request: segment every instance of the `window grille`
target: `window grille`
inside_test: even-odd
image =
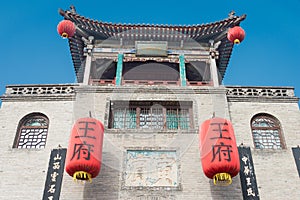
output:
[[[14,144],[14,148],[45,148],[48,131],[49,120],[48,119],[45,115],[38,113],[33,113],[26,116],[20,121],[19,125]]]
[[[255,148],[260,149],[281,149],[284,147],[283,144],[282,133],[280,123],[276,118],[270,115],[266,114],[258,114],[252,118],[251,123],[252,133],[255,146]]]
[[[147,129],[170,130],[176,130],[180,129],[187,130],[193,128],[192,119],[192,102],[167,102],[161,101],[157,102],[143,101],[131,101],[126,103],[119,101],[117,102],[112,102],[111,106],[110,115],[110,124],[109,128],[118,129]]]
[[[142,110],[140,112],[140,120],[139,127],[142,129],[163,129],[164,125],[163,109],[161,108],[145,108],[141,107],[138,109]]]

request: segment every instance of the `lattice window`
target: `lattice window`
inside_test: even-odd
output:
[[[26,116],[20,121],[17,134],[15,140],[14,144],[14,148],[45,148],[48,130],[49,121],[47,117],[45,115],[38,113],[33,113]]]
[[[111,103],[110,118],[109,128],[120,129],[143,129],[176,130],[180,129],[187,130],[193,128],[192,117],[192,102],[181,102],[173,101],[175,102],[159,101],[133,101],[127,102],[119,101],[115,101]]]
[[[136,127],[136,109],[132,108],[118,108],[114,110],[114,114],[113,127],[119,129],[135,129]]]
[[[169,108],[165,111],[167,111],[167,128],[170,129],[187,129],[190,127],[188,127],[190,123],[190,116],[189,109],[179,108]]]
[[[276,118],[270,115],[266,114],[258,114],[252,118],[251,123],[252,133],[255,146],[255,148],[260,149],[280,149],[284,148],[282,134],[280,123]]]

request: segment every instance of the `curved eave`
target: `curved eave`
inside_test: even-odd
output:
[[[219,53],[219,58],[217,60],[217,64],[219,71],[220,74],[222,78],[223,79],[225,75],[227,67],[229,63],[231,55],[233,48],[234,45],[233,45],[226,37],[221,40],[222,41],[218,49]]]
[[[73,21],[77,27],[75,35],[71,38],[69,38],[69,44],[75,71],[77,75],[77,79],[81,81],[83,61],[84,62],[84,53],[83,55],[84,43],[81,38],[92,35],[96,40],[105,40],[109,38],[114,38],[116,39],[121,38],[127,40],[153,40],[173,42],[180,41],[195,41],[199,43],[207,43],[211,40],[218,41],[222,41],[221,45],[218,47],[219,57],[217,61],[217,65],[222,78],[224,77],[231,55],[233,44],[227,40],[226,35],[228,28],[238,25],[246,18],[246,15],[238,16],[231,16],[223,20],[211,23],[196,25],[189,25],[185,26],[177,25],[130,24],[122,24],[102,22],[87,18],[74,12],[60,10],[59,12],[64,18]]]

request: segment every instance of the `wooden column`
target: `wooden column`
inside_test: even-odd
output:
[[[186,86],[187,82],[186,84],[186,76],[185,65],[185,61],[184,56],[183,54],[179,56],[179,70],[180,76],[181,86]]]
[[[117,64],[116,75],[116,86],[120,86],[122,82],[122,78],[123,62],[123,54],[118,54]]]
[[[216,60],[214,56],[211,56],[210,61],[210,66],[211,78],[213,82],[213,86],[215,87],[219,87],[219,80],[217,67],[216,62]]]
[[[91,66],[92,59],[91,52],[89,52],[86,54],[86,58],[85,67],[83,81],[83,85],[88,85],[89,83],[90,76]]]

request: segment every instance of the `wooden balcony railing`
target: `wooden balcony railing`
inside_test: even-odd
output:
[[[212,81],[187,81],[187,85],[190,86],[212,86],[213,85]]]
[[[123,80],[122,83],[122,85],[133,85],[131,84],[136,85],[180,85],[180,82],[178,81],[171,81],[155,80]]]
[[[115,79],[90,79],[90,85],[115,85],[115,81],[116,83]]]
[[[122,85],[169,85],[180,86],[180,81],[178,80],[170,81],[172,80],[124,80],[123,78],[122,83]],[[91,79],[90,81],[90,85],[115,85],[116,82],[115,79]],[[190,86],[212,86],[212,82],[210,81],[187,81],[187,85]]]

